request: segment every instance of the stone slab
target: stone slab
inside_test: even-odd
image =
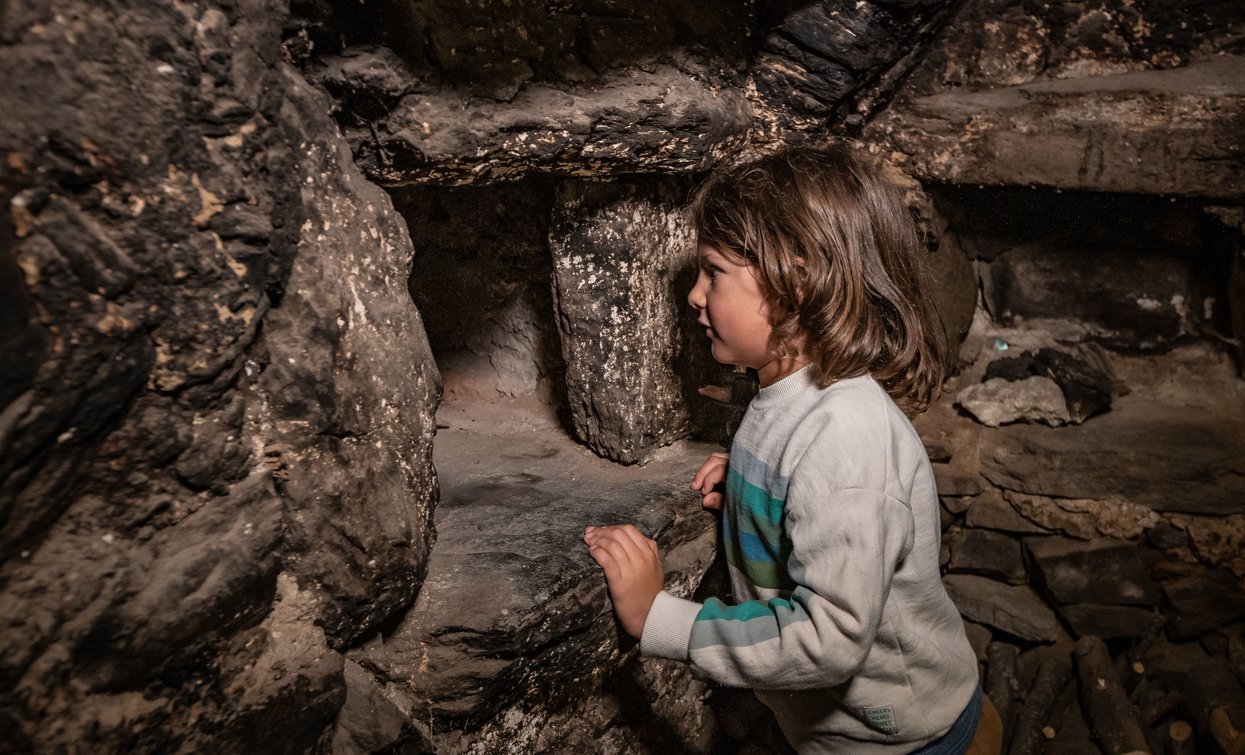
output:
[[[1245,191],[1245,148],[1239,125],[1245,106],[1245,57],[1225,56],[1179,68],[1041,81],[977,91],[956,91],[917,98],[892,109],[875,124],[876,133],[908,156],[907,168],[923,180],[961,184],[1038,186],[1093,191],[1237,198]]]
[[[1206,632],[1228,625],[1245,617],[1245,584],[1226,570],[1218,569],[1212,571],[1200,572],[1188,577],[1163,582],[1162,588],[1171,609],[1169,616],[1169,634],[1175,639],[1191,639]]]
[[[1065,635],[1053,611],[1028,586],[1013,586],[975,575],[952,574],[944,577],[943,582],[951,598],[965,618],[1007,633],[1021,639],[1037,642],[1054,642]]]
[[[355,50],[349,58],[330,59],[317,76],[324,85],[357,100],[374,90],[374,101],[394,102],[367,127],[346,130],[360,165],[371,178],[386,187],[428,182],[444,184],[484,183],[509,180],[532,171],[578,176],[618,173],[688,173],[705,170],[724,154],[737,147],[752,120],[752,107],[741,90],[713,83],[708,76],[691,75],[670,64],[620,70],[592,83],[530,82],[501,100],[454,87],[423,84],[398,60],[381,50]],[[395,80],[412,82],[393,92]]]
[[[1044,376],[1036,376],[1014,381],[999,378],[992,378],[980,383],[964,387],[958,393],[955,404],[988,427],[995,427],[1016,422],[1038,423],[1053,426],[1061,426],[1071,421],[1063,392],[1053,380]]]
[[[1058,605],[1078,604],[1152,606],[1157,605],[1159,594],[1157,586],[1152,580],[1136,546],[1127,542],[1105,538],[1083,541],[1057,537],[1035,537],[1024,540],[1036,580],[1050,595]]]
[[[982,437],[982,474],[992,483],[1008,490],[1060,498],[1122,500],[1147,506],[1157,511],[1228,515],[1245,511],[1245,440],[1235,425],[1188,412],[1183,407],[1152,404],[1150,411],[1124,412],[1117,403],[1117,410],[1078,426],[1058,428],[1015,426],[986,429]]]
[[[966,513],[966,522],[969,526],[1006,532],[1039,534],[1048,532],[1047,530],[1018,513],[1011,503],[995,490],[991,489],[972,499]]]
[[[1025,583],[1027,576],[1019,541],[1012,537],[986,529],[967,528],[962,530],[952,546],[948,568],[950,572],[976,574],[1016,585]]]
[[[581,541],[584,526],[630,522],[659,542],[667,572],[667,589],[688,596],[699,583],[716,551],[715,518],[700,509],[699,496],[688,489],[693,473],[714,446],[699,444],[673,450],[645,467],[622,467],[600,459],[560,433],[517,432],[505,434],[457,429],[440,432],[434,449],[443,494],[435,517],[439,536],[430,558],[427,578],[414,608],[392,632],[352,656],[384,686],[391,685],[418,716],[469,729],[524,699],[555,708],[594,688],[626,649],[611,614],[603,577]]]
[[[1147,636],[1163,623],[1163,617],[1153,609],[1148,609],[1137,606],[1080,605],[1062,605],[1057,611],[1077,637],[1094,636],[1104,639],[1114,639]]]
[[[558,189],[548,242],[554,259],[554,300],[564,361],[567,399],[577,437],[602,456],[627,464],[648,461],[659,447],[692,433],[690,409],[698,392],[697,367],[708,362],[708,348],[685,297],[695,278],[696,237],[682,209],[688,187],[683,182],[666,180],[635,180],[617,183],[567,182]]]

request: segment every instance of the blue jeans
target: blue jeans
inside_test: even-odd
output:
[[[983,693],[979,685],[966,707],[948,732],[938,739],[916,751],[911,755],[961,755],[967,751],[975,736],[982,715],[983,705],[982,701]]]

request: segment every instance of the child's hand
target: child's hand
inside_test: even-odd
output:
[[[700,468],[696,474],[691,485],[691,489],[700,491],[702,495],[702,505],[705,509],[720,510],[723,502],[723,494],[713,488],[725,480],[729,463],[729,454],[721,452],[713,452]]]
[[[604,571],[615,612],[625,631],[636,639],[640,638],[649,612],[656,596],[662,590],[664,574],[655,541],[647,538],[631,525],[601,527],[586,527],[584,540],[592,557]]]

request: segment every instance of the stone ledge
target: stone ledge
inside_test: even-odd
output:
[[[484,183],[516,177],[534,171],[581,177],[606,173],[687,173],[706,170],[720,155],[732,150],[751,125],[753,108],[741,90],[666,64],[618,70],[602,82],[577,86],[530,83],[505,102],[447,87],[424,85],[391,53],[380,48],[327,59],[314,78],[345,101],[361,99],[372,93],[372,101],[385,103],[386,110],[364,128],[346,127],[359,166],[376,182],[389,187],[429,182],[448,184]]]
[[[1046,81],[979,91],[953,92],[918,98],[889,111],[869,128],[869,139],[889,144],[905,158],[907,170],[922,180],[959,184],[1020,185],[1113,192],[1230,198],[1245,195],[1245,142],[1240,125],[1245,115],[1245,57],[1225,57],[1176,69]]]

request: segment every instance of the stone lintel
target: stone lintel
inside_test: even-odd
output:
[[[598,83],[575,85],[530,82],[506,102],[447,87],[426,85],[406,73],[412,91],[404,91],[395,84],[403,78],[392,70],[402,64],[392,55],[379,50],[355,52],[346,62],[330,63],[317,78],[341,97],[358,100],[360,91],[376,86],[376,101],[390,101],[392,106],[367,127],[347,129],[357,160],[372,180],[389,187],[421,183],[463,184],[505,181],[533,171],[575,176],[627,173],[687,173],[706,170],[722,155],[735,149],[752,123],[752,108],[743,91],[720,81],[691,74],[670,65],[621,69]]]
[[[888,143],[905,158],[907,170],[922,180],[959,184],[1035,186],[1060,189],[1239,199],[1245,189],[1245,57],[1232,56],[1168,70],[1046,81],[979,91],[950,92],[919,98],[895,107],[870,128],[869,139]]]

